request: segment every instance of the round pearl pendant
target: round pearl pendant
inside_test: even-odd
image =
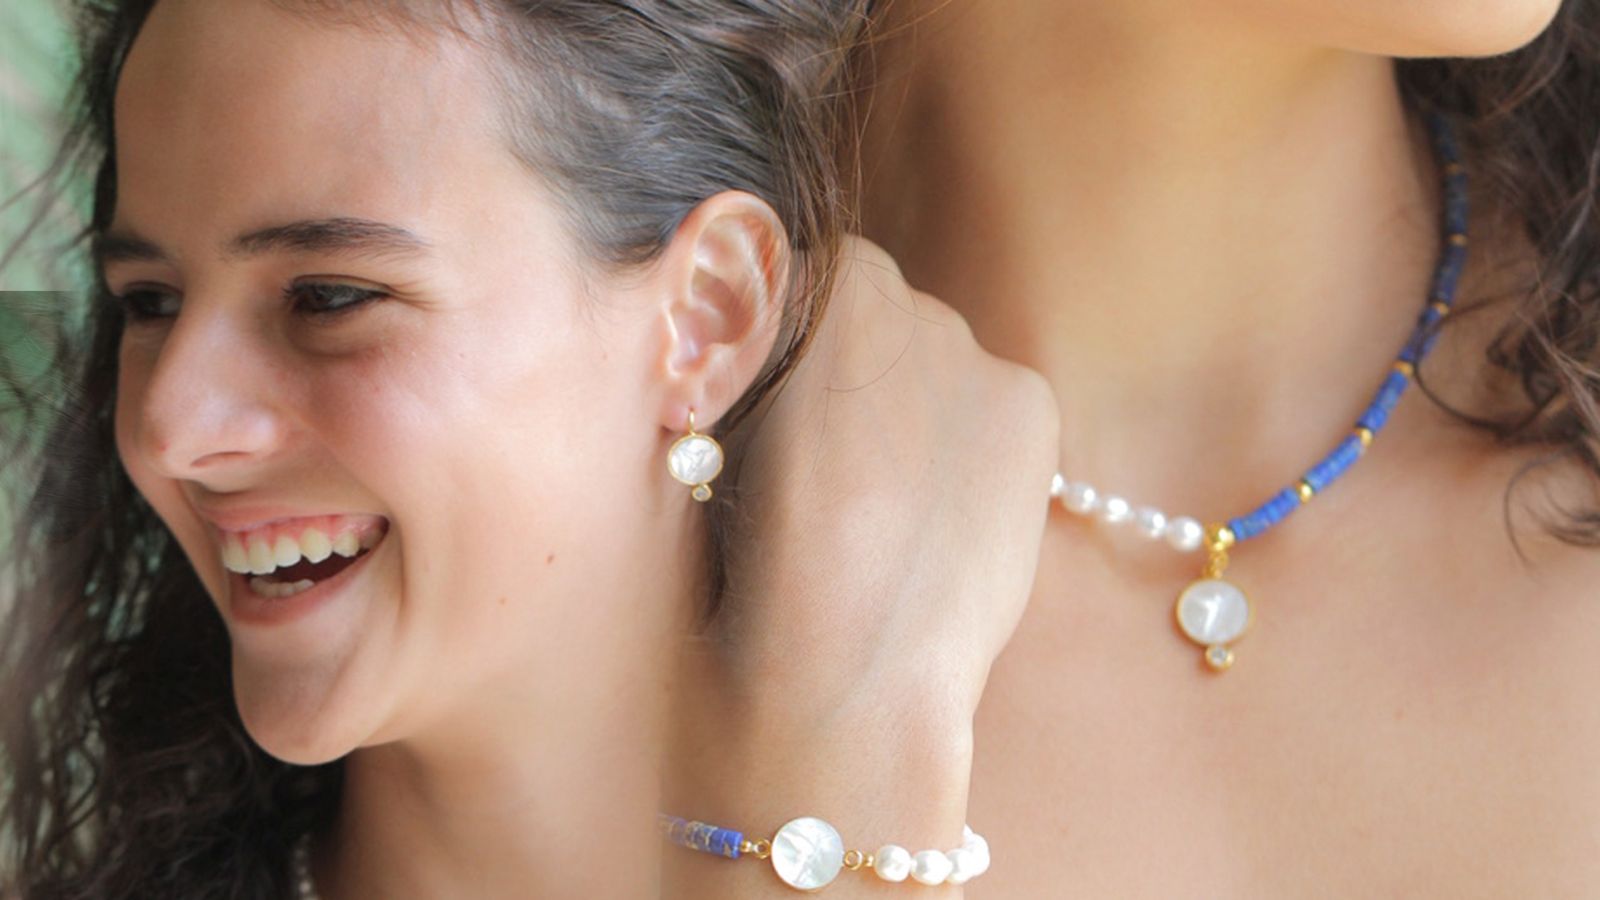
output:
[[[1180,629],[1194,642],[1206,648],[1204,657],[1207,664],[1218,671],[1228,668],[1233,663],[1233,654],[1227,645],[1236,640],[1248,629],[1253,617],[1252,607],[1242,590],[1230,582],[1217,578],[1203,578],[1190,584],[1177,599],[1175,613]]]

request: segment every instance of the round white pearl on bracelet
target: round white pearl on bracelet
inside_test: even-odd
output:
[[[969,826],[964,826],[963,846],[949,851],[925,850],[914,854],[899,845],[889,844],[879,848],[873,855],[871,866],[880,879],[890,882],[904,882],[908,877],[922,884],[933,885],[944,883],[962,884],[986,871],[991,863],[987,841],[972,831]]]
[[[1102,495],[1098,489],[1085,482],[1069,481],[1060,472],[1052,478],[1050,494],[1070,512],[1085,516],[1095,516],[1109,524],[1132,524],[1139,533],[1151,540],[1165,540],[1171,547],[1182,552],[1200,551],[1204,543],[1204,528],[1198,519],[1188,516],[1170,517],[1157,508],[1149,506],[1134,507],[1127,499],[1116,495]]]
[[[979,857],[976,851],[965,847],[961,847],[946,852],[952,864],[952,870],[947,879],[950,884],[963,884],[979,873]]]
[[[935,885],[943,883],[953,871],[953,864],[945,852],[937,850],[925,850],[914,854],[911,877],[918,882],[927,885]]]
[[[873,869],[880,879],[890,882],[902,882],[910,875],[913,861],[910,852],[901,846],[890,844],[879,848],[874,854]]]

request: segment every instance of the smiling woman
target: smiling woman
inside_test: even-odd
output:
[[[74,127],[61,154],[97,177],[88,248],[96,273],[85,331],[70,327],[78,307],[60,309],[66,400],[38,405],[26,427],[45,435],[45,452],[8,463],[32,467],[12,553],[15,604],[0,626],[1,893],[35,897],[292,897],[290,849],[310,837],[316,890],[325,897],[490,896],[645,896],[654,878],[662,674],[670,640],[693,615],[737,471],[720,476],[715,502],[699,505],[666,468],[668,449],[689,428],[718,434],[745,416],[797,360],[831,274],[838,240],[834,131],[855,2],[296,2],[292,0],[79,0],[83,53]]]

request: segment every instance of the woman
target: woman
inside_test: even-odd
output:
[[[949,302],[972,329],[904,326],[869,362],[828,377],[828,327],[847,348],[865,329],[830,321],[758,439],[779,455],[759,481],[777,499],[732,554],[731,593],[687,670],[723,691],[684,694],[675,810],[763,837],[796,815],[827,819],[851,849],[957,847],[966,821],[992,846],[993,867],[962,888],[892,885],[864,870],[839,874],[828,896],[1116,897],[1589,896],[1600,894],[1600,702],[1600,563],[1596,489],[1600,347],[1595,160],[1600,157],[1600,8],[1590,1],[1518,0],[1488,4],[1208,0],[1204,2],[898,2],[879,12],[864,126],[863,230],[903,267],[905,282]],[[1144,504],[1210,522],[1245,513],[1285,486],[1301,509],[1232,551],[1225,575],[1251,598],[1254,620],[1219,672],[1177,626],[1174,601],[1201,573],[1204,547],[1183,555],[1116,522]],[[1471,248],[1441,332],[1385,428],[1337,483],[1302,494],[1295,481],[1352,430],[1406,347],[1448,247]],[[1060,448],[1048,417],[994,411],[956,387],[992,363],[977,347],[1042,372],[1060,406]],[[789,890],[765,866],[682,852],[669,882],[686,898],[781,896]],[[1453,166],[1430,145],[1426,112],[1443,111],[1458,137],[1472,214],[1461,239],[1443,226]],[[1001,521],[1015,530],[1008,560],[973,538]],[[888,295],[927,311],[938,303],[906,288],[884,264]],[[1036,480],[1041,453],[1065,476],[1060,501]],[[894,304],[881,304],[854,320],[895,324]]]
[[[699,604],[706,516],[731,480],[668,470],[677,440],[739,419],[793,360],[838,241],[827,105],[850,17],[823,5],[728,3],[391,4],[191,0],[80,3],[86,29],[78,147],[97,178],[90,235],[98,272],[87,334],[65,333],[65,404],[35,410],[48,439],[17,543],[3,642],[5,799],[0,894],[27,897],[637,897],[654,893],[664,668],[672,640]],[[311,846],[304,885],[291,880],[291,848]]]

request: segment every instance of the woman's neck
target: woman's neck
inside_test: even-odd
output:
[[[1256,498],[1239,495],[1234,476],[1260,463],[1277,472],[1324,451],[1366,402],[1421,308],[1439,240],[1436,182],[1425,134],[1404,116],[1390,60],[1297,45],[1234,22],[1141,15],[1139,3],[947,3],[897,2],[876,52],[877,77],[863,102],[863,231],[897,258],[911,283],[962,310],[989,350],[1040,370],[1055,386],[1064,414],[1063,462],[1072,473],[1113,488],[1199,509],[1230,509]],[[1222,484],[1193,477],[1199,471],[1224,475]]]
[[[645,534],[659,518],[642,516],[633,534],[617,536],[628,565],[595,574],[591,596],[510,598],[552,604],[548,625],[564,643],[593,651],[559,654],[531,650],[509,670],[497,673],[465,696],[434,704],[442,713],[423,721],[408,721],[404,738],[357,749],[347,759],[341,806],[331,834],[313,858],[313,871],[323,900],[359,897],[414,898],[453,896],[573,898],[655,896],[659,874],[660,748],[664,741],[670,653],[693,608],[694,561],[703,557],[697,530],[686,516],[681,535]],[[545,633],[529,643],[550,650],[551,636]]]

